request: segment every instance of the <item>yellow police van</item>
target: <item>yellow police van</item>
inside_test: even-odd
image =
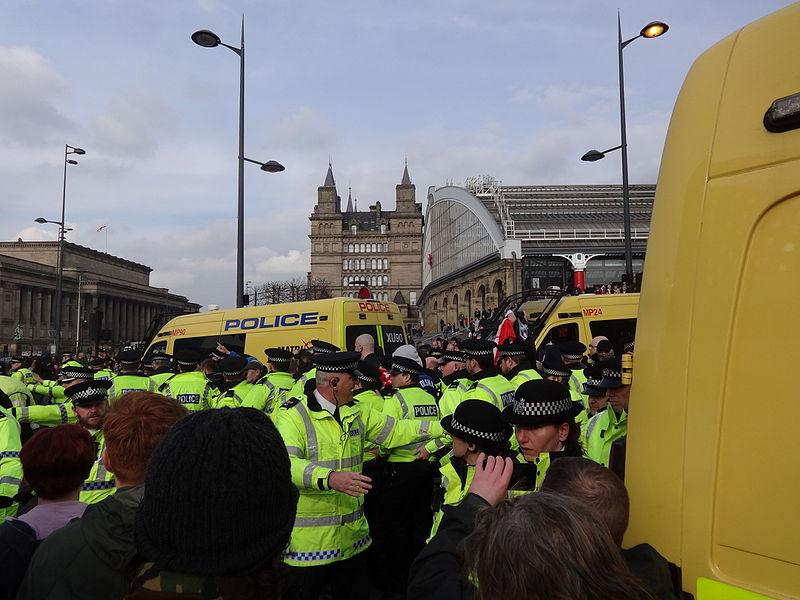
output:
[[[794,4],[747,26],[712,47],[695,62],[678,97],[667,136],[657,186],[638,321],[624,478],[631,498],[631,519],[624,546],[648,542],[681,568],[683,588],[700,600],[800,599],[800,439],[797,416],[800,405],[795,362],[800,334],[797,316],[800,293],[800,59],[797,52],[797,33],[800,29],[800,4]]]
[[[617,294],[565,296],[559,294],[527,301],[522,304],[518,310],[522,310],[528,320],[534,340],[534,345],[540,352],[545,345],[552,343],[558,345],[566,341],[578,340],[588,347],[591,339],[597,336],[604,336],[617,345],[627,338],[633,338],[636,330],[636,324],[640,295],[636,293]]]
[[[331,298],[320,300],[258,306],[238,309],[220,310],[184,315],[171,319],[155,334],[146,351],[146,357],[157,351],[173,354],[187,349],[199,352],[206,357],[220,342],[232,351],[263,358],[265,348],[274,347],[295,350],[308,346],[311,339],[319,339],[350,350],[354,349],[354,340],[361,334],[370,334],[387,355],[407,342],[402,316],[396,304],[367,299]]]

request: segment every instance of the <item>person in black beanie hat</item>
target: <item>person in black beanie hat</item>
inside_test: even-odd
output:
[[[289,459],[282,438],[269,418],[260,411],[250,408],[222,409],[192,413],[177,423],[163,439],[152,456],[147,473],[144,498],[134,525],[136,546],[141,561],[128,598],[176,598],[180,588],[187,597],[230,598],[280,598],[277,574],[281,554],[288,544],[295,518],[299,492],[291,480]],[[235,509],[232,513],[230,501],[235,499]]]

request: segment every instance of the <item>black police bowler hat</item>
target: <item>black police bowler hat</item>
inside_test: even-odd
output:
[[[452,436],[473,444],[499,443],[509,439],[512,433],[512,428],[503,418],[501,411],[493,404],[481,400],[473,399],[462,402],[457,406],[455,412],[441,420],[441,424],[444,430]]]

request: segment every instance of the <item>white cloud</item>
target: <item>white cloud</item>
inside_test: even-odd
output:
[[[161,139],[174,130],[176,114],[157,96],[126,92],[122,92],[110,102],[107,111],[94,119],[93,127],[97,148],[113,155],[124,156],[132,159],[154,155]]]
[[[54,134],[72,129],[75,125],[61,113],[57,105],[69,91],[67,84],[51,63],[51,62],[30,47],[0,47],[0,78],[4,83],[0,88],[0,110],[5,116],[0,122],[0,137],[10,138],[15,143],[28,145],[49,139]]]

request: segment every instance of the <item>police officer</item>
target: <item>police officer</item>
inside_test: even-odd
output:
[[[28,406],[15,408],[14,413],[20,423],[44,426],[55,426],[68,423],[74,423],[77,419],[72,408],[67,391],[71,387],[80,383],[94,379],[94,373],[91,369],[81,366],[72,366],[78,364],[73,362],[62,367],[57,384],[50,387],[45,387],[40,384],[36,386],[30,386],[37,394],[43,390],[49,392],[48,404],[40,405],[29,404]]]
[[[100,380],[112,380],[114,375],[113,371],[108,366],[108,358],[104,356],[99,356],[88,363],[90,368],[94,371],[94,378]]]
[[[140,374],[139,370],[141,365],[142,355],[141,351],[131,350],[120,352],[118,358],[119,372],[112,380],[112,385],[109,391],[109,400],[113,403],[114,399],[125,393],[136,391],[145,391],[154,392],[156,388],[155,382],[148,377]]]
[[[605,466],[610,466],[610,461],[612,445],[615,441],[627,435],[628,408],[631,385],[623,383],[622,376],[622,364],[620,358],[615,358],[600,364],[602,371],[602,380],[596,385],[601,389],[605,390],[607,394],[607,408],[593,416],[584,430],[583,441],[587,457]]]
[[[508,344],[498,346],[498,363],[501,371],[506,378],[510,381],[514,391],[524,382],[537,379],[541,379],[541,375],[534,369],[528,359],[527,354],[531,348],[522,344]]]
[[[233,408],[242,406],[243,402],[254,386],[246,378],[246,372],[248,368],[248,362],[246,358],[242,356],[228,356],[217,363],[224,380],[222,383],[217,386],[220,392],[214,402],[214,408],[220,408],[225,406]]]
[[[219,393],[205,374],[197,370],[199,355],[189,350],[176,352],[176,358],[178,373],[171,376],[159,386],[158,393],[178,400],[188,411],[195,411],[210,408],[215,404],[216,397]]]
[[[561,344],[559,348],[561,352],[561,358],[564,363],[571,371],[569,378],[569,388],[579,395],[583,396],[583,385],[586,381],[583,373],[585,353],[587,349],[584,344],[576,340],[571,340]],[[588,398],[583,397],[584,405],[588,409]]]
[[[311,365],[309,369],[303,372],[298,371],[295,383],[286,397],[303,397],[306,384],[310,380],[315,379],[316,369],[313,365],[313,356],[320,354],[331,354],[340,351],[340,348],[330,343],[320,340],[315,339],[311,341],[311,345],[308,350],[311,354]]]
[[[175,374],[175,372],[172,367],[172,356],[162,352],[155,352],[152,356],[147,375],[155,383],[156,389],[165,381]]]
[[[607,403],[607,391],[600,387],[602,380],[602,367],[595,363],[582,370],[586,379],[583,385],[583,395],[587,397],[589,406],[588,411],[589,418],[606,409]]]
[[[439,369],[442,375],[441,380],[446,384],[438,403],[440,416],[445,417],[452,414],[461,402],[464,394],[471,383],[465,367],[465,356],[463,352],[455,350],[446,350],[438,352],[440,359]],[[424,447],[419,449],[416,453],[419,458],[427,460],[432,454],[444,461],[450,460],[446,455],[450,447],[451,441],[446,432],[443,437],[430,440]]]
[[[30,358],[22,357],[15,357],[11,359],[10,364],[11,369],[10,376],[25,385],[31,384],[35,384],[36,380],[33,371],[29,368],[31,364]]]
[[[108,391],[112,385],[112,381],[88,379],[70,386],[66,390],[66,394],[70,398],[73,412],[79,424],[86,428],[92,436],[97,446],[97,457],[87,479],[82,485],[79,500],[88,503],[97,503],[115,492],[115,480],[113,474],[106,469],[103,458],[104,440],[102,425],[108,409]]]
[[[292,352],[281,348],[268,348],[264,351],[267,356],[267,365],[268,373],[259,379],[244,400],[243,406],[251,407],[261,410],[270,415],[278,408],[295,382],[289,371],[292,357]]]
[[[584,427],[588,421],[588,401],[584,400],[584,396],[572,389],[569,383],[569,379],[573,371],[560,360],[551,360],[545,359],[541,371],[544,379],[556,382],[563,386],[567,391],[574,402],[580,407],[580,412],[576,415],[576,420],[581,427]]]
[[[581,410],[581,405],[573,401],[567,387],[555,381],[540,379],[524,383],[515,391],[515,401],[503,411],[503,418],[513,426],[516,439],[519,446],[518,460],[531,466],[532,471],[529,482],[524,486],[529,490],[538,489],[552,460],[564,456],[581,456],[580,428],[575,419]]]
[[[372,441],[386,448],[398,447],[441,435],[441,426],[436,421],[398,420],[353,401],[354,375],[360,355],[355,352],[315,353],[316,377],[305,384],[304,399],[289,396],[273,418],[284,440],[291,463],[292,479],[300,490],[296,521],[285,560],[289,566],[287,598],[316,600],[325,584],[331,584],[333,599],[365,599],[368,595],[363,553],[371,544],[369,528],[363,512],[363,496],[371,487],[369,478],[361,473],[364,441]]]
[[[472,382],[463,396],[463,400],[472,399],[477,399],[491,402],[501,410],[512,403],[514,396],[514,389],[510,382],[504,377],[494,365],[494,353],[496,346],[495,342],[479,339],[470,339],[462,342],[462,348],[465,354],[465,362],[466,368]]]
[[[431,499],[435,472],[431,464],[426,461],[418,460],[414,451],[419,447],[419,442],[391,449],[387,458],[387,471],[382,492],[381,510],[384,516],[381,539],[381,543],[390,545],[394,559],[384,565],[387,597],[404,598],[407,583],[407,574],[413,560],[421,550],[430,531],[432,522]],[[399,354],[401,347],[393,355],[390,371],[393,393],[384,399],[384,413],[398,420],[411,420],[433,422],[439,422],[439,415],[435,397],[420,387],[421,365],[411,358],[406,358]]]
[[[5,517],[16,515],[18,506],[15,497],[18,493],[23,476],[22,468],[19,458],[19,452],[21,448],[21,426],[11,414],[11,401],[4,392],[0,390],[0,520],[5,520]],[[2,379],[9,379],[3,376]],[[22,385],[15,381],[14,383]]]

